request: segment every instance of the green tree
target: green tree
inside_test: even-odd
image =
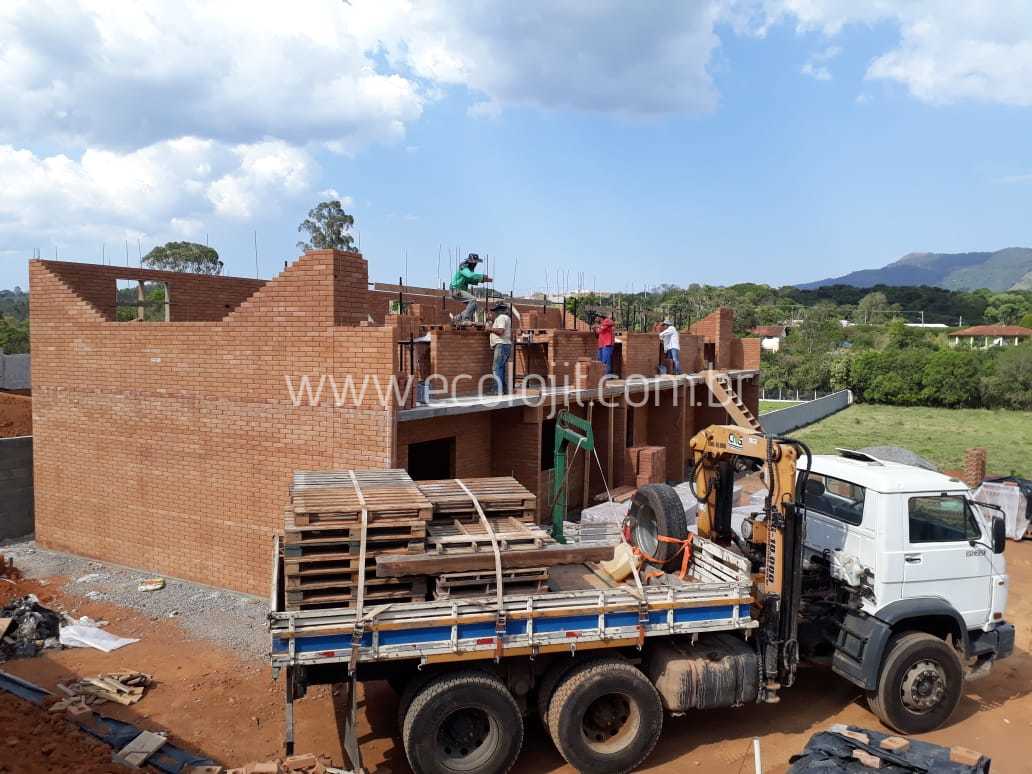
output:
[[[205,245],[191,242],[169,242],[164,245],[154,248],[143,257],[142,264],[146,268],[211,275],[221,274],[223,265],[216,250]]]
[[[885,292],[875,291],[864,296],[857,305],[854,317],[854,321],[859,324],[871,324],[885,322],[895,312],[899,310],[899,304],[890,304]]]
[[[1026,411],[1032,410],[1032,343],[1019,346],[1006,348],[997,353],[992,374],[983,380],[982,390],[984,402],[989,406]]]
[[[1020,326],[1032,329],[1032,312],[1027,312],[1021,319],[1018,323]]]
[[[1026,294],[1014,292],[992,294],[989,300],[989,304],[985,310],[985,317],[991,321],[1003,324],[1015,324],[1027,313],[1032,312],[1032,304]]]
[[[965,350],[954,350],[942,349],[929,355],[923,370],[921,395],[925,404],[942,406],[952,408],[977,406],[980,402],[980,383],[982,372],[981,353]]]
[[[826,303],[821,303],[808,310],[801,325],[787,337],[786,344],[789,351],[811,354],[821,352],[828,352],[837,347],[844,337],[837,306]]]
[[[353,250],[354,240],[349,232],[354,224],[354,218],[344,211],[339,200],[323,201],[309,211],[308,216],[298,227],[298,232],[308,234],[309,242],[299,241],[296,246],[304,251],[320,249]]]
[[[29,320],[18,320],[5,315],[0,315],[0,350],[8,354],[17,354],[26,353],[30,351],[29,328]]]

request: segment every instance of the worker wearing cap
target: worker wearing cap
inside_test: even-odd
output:
[[[664,353],[664,357],[671,360],[673,374],[677,375],[682,373],[682,369],[680,360],[679,341],[679,333],[671,320],[668,318],[663,321],[663,329],[659,332],[659,336],[662,342]]]
[[[496,382],[498,394],[508,393],[507,367],[512,353],[513,342],[512,319],[509,314],[510,306],[504,303],[498,303],[491,307],[491,311],[495,313],[490,335],[490,345],[493,351],[493,364],[492,369]],[[519,322],[520,316],[516,309],[512,307],[512,315]]]
[[[602,314],[601,319],[593,325],[593,329],[597,336],[598,360],[604,364],[605,368],[605,373],[607,376],[612,374],[612,359],[615,341],[614,332],[614,323],[610,316]]]
[[[454,299],[467,303],[466,308],[458,315],[454,317],[453,322],[460,323],[472,321],[476,312],[477,306],[476,298],[470,290],[472,286],[485,282],[490,282],[491,278],[474,270],[481,260],[477,253],[470,253],[466,259],[461,263],[453,276],[450,285],[450,296]]]

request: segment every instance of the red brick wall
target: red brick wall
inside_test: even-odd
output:
[[[589,332],[583,332],[558,330],[552,332],[550,344],[548,350],[550,376],[554,378],[556,385],[561,386],[567,381],[572,387],[576,380],[576,367],[577,359],[581,357],[597,358],[597,337]]]
[[[224,318],[244,301],[267,283],[263,280],[173,272],[127,267],[105,266],[59,261],[45,261],[52,276],[87,304],[80,309],[88,309],[106,320],[116,320],[116,280],[141,280],[165,283],[169,290],[171,321],[216,321]]]
[[[473,413],[398,423],[397,429],[398,439],[397,444],[396,467],[408,468],[408,444],[455,437],[455,477],[480,477],[492,475],[492,425],[490,412]]]
[[[621,359],[621,377],[626,378],[632,375],[640,375],[648,377],[655,376],[660,357],[660,350],[661,344],[658,335],[650,333],[626,333],[622,336]]]
[[[360,381],[367,373],[388,381],[394,370],[393,328],[334,327],[335,317],[354,318],[364,301],[335,290],[334,268],[364,269],[365,262],[355,256],[325,252],[307,254],[220,322],[112,323],[63,281],[67,268],[44,261],[30,262],[36,513],[37,536],[42,545],[261,595],[268,591],[271,537],[282,528],[282,514],[293,469],[319,467],[387,467],[394,456],[394,407],[381,405],[372,388],[358,405],[335,407],[329,385],[317,405],[292,406],[285,378],[332,376],[342,388],[348,376]],[[113,267],[77,266],[75,289],[99,287]]]
[[[443,329],[431,331],[430,354],[434,378],[432,386],[435,391],[447,388],[450,394],[461,396],[474,395],[478,393],[478,380],[483,375],[492,373],[493,356],[488,331]],[[472,379],[464,379],[456,383],[455,378],[460,375],[470,375]]]
[[[752,370],[758,370],[761,365],[761,355],[762,351],[761,346],[762,338],[749,338],[739,339],[741,350],[741,359],[737,366],[743,369]]]
[[[716,347],[716,360],[714,367],[720,370],[725,370],[736,367],[734,363],[734,343],[735,339],[733,335],[734,311],[726,307],[721,307],[709,315],[693,324],[690,328],[690,333],[704,337],[705,343],[714,343]]]

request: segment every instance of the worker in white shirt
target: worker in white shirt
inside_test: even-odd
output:
[[[490,310],[495,313],[490,335],[490,345],[493,351],[493,364],[492,368],[499,395],[508,393],[507,367],[512,353],[513,344],[512,331],[512,319],[509,315],[510,307],[504,303],[497,303]],[[516,321],[520,322],[520,316],[517,310],[513,307],[512,314]]]
[[[659,336],[662,342],[664,353],[664,357],[670,359],[672,367],[672,373],[675,375],[683,373],[680,359],[679,334],[672,321],[668,318],[663,321],[663,329],[659,332]]]

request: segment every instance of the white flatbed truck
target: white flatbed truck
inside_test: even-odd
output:
[[[356,681],[387,680],[399,693],[399,726],[408,761],[416,772],[504,772],[513,765],[522,746],[526,719],[537,713],[566,761],[582,772],[632,771],[648,756],[660,736],[664,714],[779,700],[801,662],[826,665],[867,692],[872,709],[886,724],[903,733],[924,732],[945,723],[958,702],[964,679],[978,677],[1013,650],[1014,630],[1002,619],[1006,598],[1002,519],[987,516],[962,483],[934,473],[857,456],[808,458],[807,469],[786,486],[785,469],[802,444],[723,427],[763,462],[769,481],[782,474],[763,510],[732,535],[728,477],[714,474],[700,500],[699,536],[689,536],[682,504],[671,486],[652,485],[639,489],[631,508],[631,540],[671,570],[654,584],[643,584],[641,575],[621,584],[596,583],[589,569],[538,594],[385,605],[363,609],[361,618],[350,608],[288,612],[283,606],[282,561],[276,551],[270,618],[273,675],[285,678],[286,749],[293,751],[293,703],[312,684],[342,683],[350,708],[342,730],[345,750],[355,770],[363,766],[355,734]],[[703,432],[693,440],[699,483],[721,463],[742,454],[740,447],[713,451]],[[770,584],[775,573],[781,586],[775,595]]]

